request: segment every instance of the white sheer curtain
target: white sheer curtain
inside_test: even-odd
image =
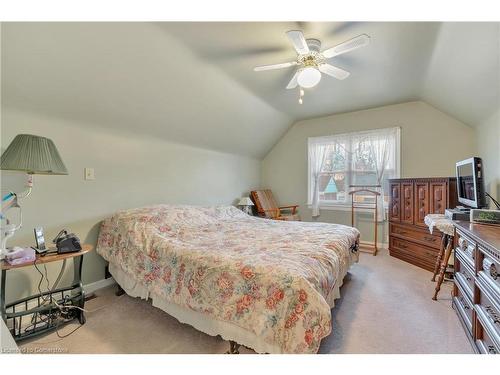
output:
[[[370,152],[375,168],[377,184],[381,186],[379,189],[380,194],[377,198],[377,205],[378,207],[376,220],[379,222],[386,220],[386,211],[384,206],[385,186],[388,178],[392,178],[398,169],[397,160],[395,153],[398,152],[400,128],[389,128],[387,129],[379,129],[360,133],[358,141],[358,145],[363,143],[369,147]],[[389,169],[392,173],[389,177],[388,173]]]
[[[309,142],[308,150],[309,154],[310,170],[312,182],[312,202],[311,200],[312,208],[312,217],[316,217],[320,216],[319,207],[320,200],[319,199],[319,183],[320,175],[324,165],[328,150],[330,146],[326,143]]]
[[[387,170],[395,170],[394,159],[395,161],[394,153],[396,149],[396,141],[398,129],[388,129],[382,132],[379,131],[375,134],[369,134],[368,141],[375,165],[375,169],[377,177],[377,184],[380,185],[380,194],[377,198],[377,204],[378,208],[376,221],[382,221],[386,220],[386,213],[384,208],[385,184],[387,177]]]
[[[308,142],[309,176],[309,200],[312,210],[312,217],[319,217],[321,204],[338,205],[351,205],[337,195],[332,201],[320,201],[320,185],[322,173],[335,173],[345,178],[339,186],[342,192],[346,192],[349,185],[377,184],[382,187],[378,190],[381,194],[377,199],[378,210],[376,220],[380,222],[385,220],[386,199],[385,195],[389,178],[399,178],[400,128],[396,127],[326,136],[309,138]],[[335,162],[326,159],[333,157],[338,158]],[[332,166],[340,159],[333,170]],[[346,165],[342,171],[342,163]]]

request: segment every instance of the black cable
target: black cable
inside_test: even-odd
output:
[[[31,324],[27,326],[24,330],[24,332],[26,332],[37,324],[36,322],[38,316],[40,319],[40,323],[43,323],[48,324],[49,319],[48,315],[45,320],[39,312],[36,313],[31,316]],[[36,256],[33,264],[35,268],[40,275],[40,279],[37,288],[40,295],[44,303],[48,300],[43,296],[41,289],[41,285],[43,281],[45,275],[41,272],[36,263],[38,261],[37,260]]]
[[[45,279],[46,279],[47,286],[47,290],[50,292],[52,292],[51,288],[50,287],[50,282],[48,276],[46,264],[44,264]]]
[[[69,333],[61,336],[59,333],[60,319],[62,310],[60,306],[56,311],[45,314],[38,312],[33,315],[31,319],[31,324],[27,326],[24,330],[25,333],[30,329],[35,326],[37,316],[39,317],[40,321],[38,324],[42,323],[49,324],[49,322],[57,319],[55,331],[59,339],[63,339],[69,336],[79,329],[84,324],[81,324]],[[46,279],[47,287],[49,293],[50,299],[52,296],[52,291],[50,287],[50,282],[48,277],[48,273],[46,265],[44,263],[44,273],[41,272],[36,263],[38,258],[35,258],[33,264],[38,273],[41,275],[37,288],[43,302],[47,302],[47,298],[42,295],[41,286],[44,278]]]
[[[38,273],[41,275],[37,288],[40,295],[43,301],[45,302],[46,300],[41,290],[41,285],[43,281],[44,278],[44,274],[41,272],[36,263],[37,262],[37,258],[35,256],[35,260],[33,264]]]
[[[61,336],[59,333],[59,324],[57,324],[56,328],[56,332],[57,336],[61,339],[63,339],[69,336],[75,332],[76,331],[84,325],[82,323],[73,330],[69,333]]]
[[[500,210],[500,203],[495,199],[488,193],[486,192],[485,194],[495,205],[498,210]]]
[[[40,320],[36,323],[37,325],[42,323],[49,324],[50,319],[54,319],[54,315],[58,314],[55,312],[51,314],[44,314],[38,312],[33,315],[31,320],[31,324],[25,327],[24,332],[34,329],[35,324],[34,322],[36,315],[38,315]],[[45,316],[45,318],[42,316],[43,315]]]

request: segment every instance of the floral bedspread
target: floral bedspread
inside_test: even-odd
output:
[[[274,221],[250,216],[231,206],[209,207],[169,205],[154,206],[120,211],[103,222],[98,239],[97,252],[107,260],[121,266],[125,272],[146,286],[152,292],[165,297],[168,301],[207,315],[214,319],[234,324],[281,348],[283,353],[314,353],[318,351],[321,339],[331,332],[331,310],[334,288],[343,282],[339,279],[358,256],[350,250],[360,235],[355,228],[335,224]]]

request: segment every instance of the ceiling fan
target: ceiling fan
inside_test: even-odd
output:
[[[291,30],[286,33],[297,53],[297,57],[296,61],[255,67],[254,71],[261,71],[279,69],[285,68],[293,66],[299,66],[286,88],[293,89],[299,86],[302,88],[310,88],[316,86],[321,80],[321,73],[329,75],[337,79],[342,80],[348,77],[350,73],[342,69],[327,63],[327,59],[335,57],[365,46],[369,44],[371,38],[365,33],[344,42],[331,48],[321,51],[321,42],[317,39],[305,39],[302,31],[296,30]],[[303,90],[301,90],[301,96],[303,96]],[[300,104],[302,99],[299,99]]]

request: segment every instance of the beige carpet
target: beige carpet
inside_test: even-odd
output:
[[[451,306],[451,284],[444,285],[437,302],[431,300],[434,288],[430,273],[392,257],[384,251],[375,257],[362,253],[359,263],[353,266],[345,281],[341,291],[342,295],[333,311],[333,333],[323,340],[319,353],[472,353],[471,347]],[[126,296],[114,297],[114,288],[106,288],[97,292],[97,297],[87,303],[86,308],[92,310],[103,308],[87,315],[87,323],[69,336],[61,339],[54,333],[20,344],[29,352],[41,349],[50,352],[83,353],[224,353],[229,345],[219,337],[209,336],[179,322],[145,301]],[[70,324],[60,329],[59,334],[64,335],[77,328],[79,324]],[[243,353],[252,353],[252,350],[242,349]]]

